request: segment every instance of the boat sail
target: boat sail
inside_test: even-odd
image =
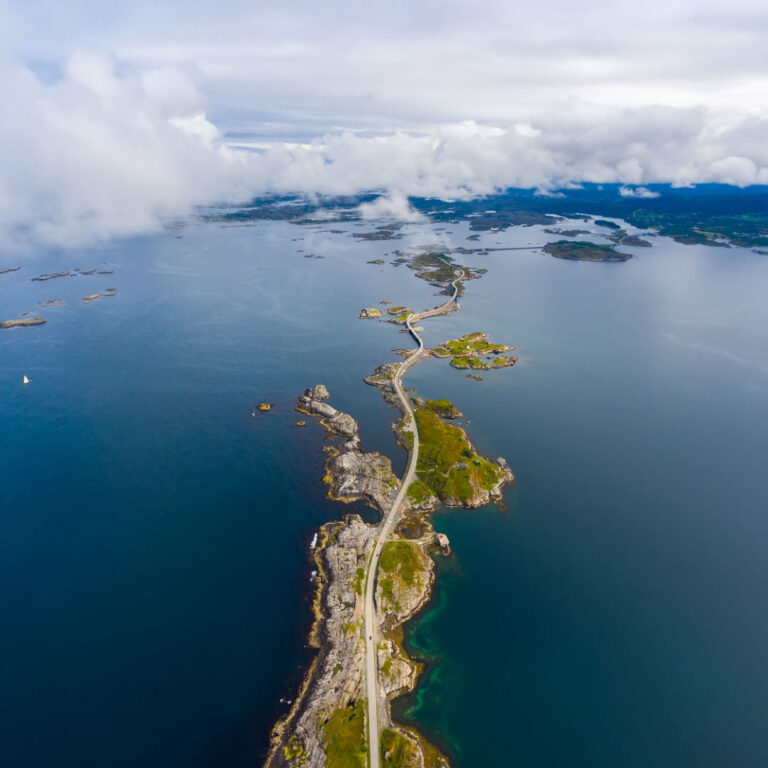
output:
[[[29,378],[25,375],[23,377],[23,384],[29,384],[30,382]]]

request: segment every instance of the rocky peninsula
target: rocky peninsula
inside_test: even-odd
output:
[[[403,624],[428,602],[434,580],[433,551],[451,553],[447,538],[435,532],[429,515],[437,505],[471,508],[502,501],[502,488],[515,479],[503,458],[493,461],[479,455],[463,428],[451,422],[464,416],[448,399],[422,400],[403,388],[402,377],[411,367],[434,351],[425,349],[413,323],[460,309],[456,297],[468,272],[437,256],[427,271],[444,268],[448,300],[438,307],[416,314],[404,306],[390,307],[387,314],[404,326],[418,344],[415,349],[398,351],[404,360],[379,366],[365,381],[379,389],[388,403],[399,409],[403,417],[393,425],[396,442],[410,454],[402,481],[394,474],[389,458],[362,448],[356,419],[330,405],[328,388],[318,383],[297,398],[297,411],[320,420],[328,439],[323,479],[328,497],[346,503],[363,501],[380,513],[382,522],[371,526],[355,513],[322,526],[313,540],[311,555],[314,566],[313,623],[308,643],[316,652],[289,713],[275,724],[265,768],[308,766],[312,768],[378,768],[381,764],[399,768],[448,768],[448,760],[420,732],[392,721],[391,699],[414,689],[421,667],[407,657],[403,645]],[[489,343],[486,334],[477,333],[440,345],[446,356],[475,360],[480,354],[495,355],[513,348]]]
[[[290,712],[274,726],[267,766],[366,766],[365,703],[365,647],[362,639],[364,567],[373,547],[378,527],[367,524],[356,514],[322,525],[312,555],[315,573],[314,618],[308,645],[318,650]],[[322,384],[311,388],[297,399],[297,411],[319,419],[332,443],[327,446],[323,482],[327,485],[329,497],[344,502],[364,501],[383,515],[392,503],[400,484],[387,457],[362,449],[356,419],[326,403],[330,393]],[[384,689],[388,697],[414,688],[418,667],[405,657],[396,629],[427,601],[433,578],[434,563],[425,550],[435,537],[425,529],[419,543],[398,537],[387,545],[380,564],[386,577],[379,580],[378,596],[385,613],[387,631],[379,648],[379,661]],[[439,768],[447,763],[416,732],[391,724],[382,739],[411,757],[407,765]]]
[[[427,401],[413,398],[421,448],[416,480],[409,488],[402,509],[400,526],[382,550],[376,594],[381,634],[377,657],[380,682],[386,698],[386,724],[381,735],[382,753],[400,756],[397,764],[414,768],[445,768],[448,760],[417,731],[391,722],[390,700],[414,688],[421,667],[407,657],[402,644],[402,625],[428,602],[434,580],[434,563],[430,553],[440,548],[428,515],[437,505],[476,507],[501,498],[501,489],[514,478],[502,458],[493,462],[479,456],[462,428],[446,421],[463,416],[448,400]],[[365,708],[365,647],[362,636],[365,571],[379,528],[364,522],[356,513],[321,526],[312,556],[315,574],[313,608],[314,619],[308,644],[317,651],[290,712],[274,726],[266,768],[367,766]],[[319,419],[328,437],[323,478],[329,498],[348,503],[362,500],[384,516],[401,486],[388,457],[362,448],[356,419],[330,405],[328,388],[318,384],[297,397],[297,412]],[[376,384],[386,393],[398,363],[381,368]],[[409,443],[401,421],[394,425],[396,440],[409,450]]]

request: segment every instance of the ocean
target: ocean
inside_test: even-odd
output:
[[[295,427],[294,399],[305,387],[324,382],[334,405],[359,419],[363,444],[405,465],[389,429],[395,414],[361,379],[411,341],[390,324],[356,320],[359,309],[389,300],[419,309],[436,304],[435,289],[404,267],[366,263],[418,244],[528,246],[551,240],[538,226],[484,233],[478,243],[467,241],[468,225],[407,225],[399,241],[366,241],[351,236],[374,225],[301,226],[262,221],[250,227],[206,223],[86,249],[38,252],[21,260],[22,271],[0,275],[0,320],[37,309],[49,321],[45,326],[0,331],[0,659],[0,764],[11,766],[254,766],[263,758],[271,723],[288,705],[307,661],[309,543],[318,524],[352,510],[324,499],[322,432],[316,424]],[[483,454],[506,457],[518,480],[506,493],[505,508],[440,512],[435,525],[451,537],[454,555],[441,563],[433,604],[409,626],[408,642],[428,663],[422,688],[396,708],[448,751],[458,766],[756,766],[768,764],[763,712],[768,710],[767,516],[763,464],[768,451],[767,258],[746,250],[685,246],[655,237],[653,249],[628,248],[636,257],[624,264],[566,263],[534,250],[497,251],[458,258],[489,273],[468,284],[460,313],[423,322],[429,345],[475,329],[517,347],[518,365],[471,381],[444,361],[427,360],[406,379],[424,397],[448,397],[467,415],[469,436]],[[115,273],[30,282],[37,273],[99,266]],[[86,305],[80,299],[110,286],[119,292]],[[250,415],[259,400],[275,404],[269,414]],[[42,310],[36,303],[57,297],[66,305]]]

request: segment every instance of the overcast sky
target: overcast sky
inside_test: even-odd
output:
[[[479,193],[510,185],[552,187],[584,180],[638,185],[662,180],[680,184],[719,180],[740,185],[768,182],[768,9],[766,1],[657,0],[631,1],[391,0],[385,3],[295,2],[288,8],[256,1],[33,1],[0,4],[0,235],[65,244],[144,230],[199,203],[244,197],[264,190],[342,192],[385,187],[399,200],[402,194],[454,195]]]

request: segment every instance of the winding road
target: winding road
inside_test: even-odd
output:
[[[458,295],[458,284],[465,276],[464,269],[456,268],[460,273],[453,281],[453,293],[450,299],[438,307],[418,314],[411,313],[406,321],[407,328],[419,347],[413,351],[399,367],[392,381],[394,390],[399,398],[403,411],[405,427],[413,436],[413,445],[404,477],[397,495],[379,530],[367,571],[364,610],[365,621],[364,634],[366,645],[366,686],[368,706],[368,721],[370,768],[380,768],[379,721],[379,708],[385,704],[378,684],[377,667],[378,623],[375,602],[376,575],[383,545],[389,537],[397,520],[400,507],[415,475],[419,451],[419,435],[410,401],[402,386],[402,379],[409,369],[425,355],[423,342],[411,323],[441,314],[455,301]]]

